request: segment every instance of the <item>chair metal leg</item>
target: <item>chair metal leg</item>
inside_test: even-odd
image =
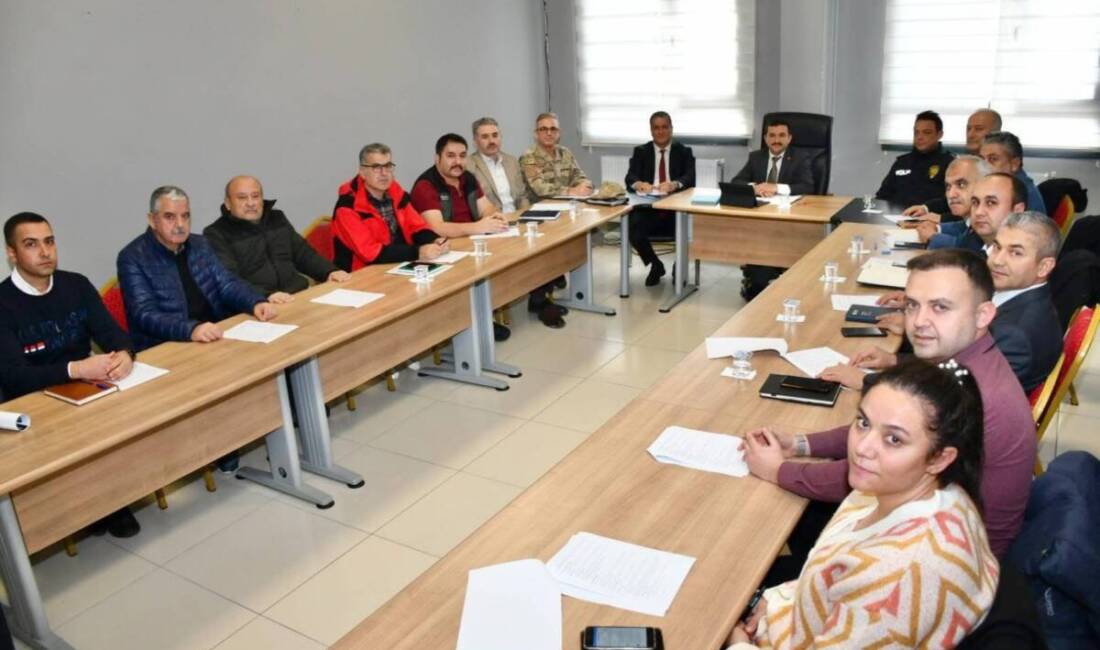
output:
[[[1068,387],[1069,399],[1071,405],[1078,406],[1079,404],[1077,393],[1074,384],[1071,382]]]
[[[396,392],[396,386],[394,377],[396,372],[390,371],[386,376],[386,380],[387,390],[390,392]]]
[[[64,542],[64,546],[66,554],[70,557],[74,557],[78,555],[78,550],[74,538],[70,536],[65,538]]]
[[[217,488],[213,473],[209,466],[203,469],[203,478],[207,492],[215,492]]]
[[[155,491],[155,495],[158,507],[162,510],[167,509],[168,505],[165,494],[164,489],[158,489]]]
[[[442,345],[437,345],[432,348],[433,363],[438,366],[442,364]]]

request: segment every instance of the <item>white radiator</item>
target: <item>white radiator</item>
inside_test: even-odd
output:
[[[724,180],[724,159],[696,159],[696,183],[697,187],[717,188],[719,182]],[[622,184],[624,180],[629,167],[629,156],[614,156],[606,155],[601,157],[601,182],[612,181]]]

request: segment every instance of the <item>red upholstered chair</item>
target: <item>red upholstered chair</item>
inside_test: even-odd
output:
[[[1061,234],[1064,240],[1071,227],[1076,216],[1075,204],[1069,195],[1065,195],[1061,199],[1056,207],[1050,216],[1060,228]]]
[[[1038,439],[1040,441],[1057,413],[1059,406],[1064,400],[1094,341],[1100,321],[1096,316],[1096,307],[1084,307],[1075,314],[1064,338],[1063,353],[1059,365],[1052,374],[1056,375],[1052,398],[1037,428]],[[1037,477],[1044,471],[1041,463],[1037,458],[1035,470]]]
[[[1032,410],[1033,418],[1038,428],[1042,420],[1042,417],[1050,403],[1063,364],[1065,360],[1064,355],[1060,355],[1056,365],[1048,375],[1047,379],[1041,385],[1036,387],[1029,395],[1029,400]]]

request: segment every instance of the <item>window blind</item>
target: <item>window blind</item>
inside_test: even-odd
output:
[[[911,144],[914,115],[925,109],[937,110],[944,119],[945,144],[964,144],[966,119],[974,109],[989,106],[1003,115],[1003,129],[1018,135],[1026,150],[1035,148],[1071,151],[1097,151],[1100,141],[1100,1],[1085,0],[888,0],[879,140],[885,144]]]
[[[616,145],[641,143],[649,139],[648,118],[654,111],[665,110],[672,115],[676,137],[720,140],[749,137],[752,131],[754,78],[754,0],[576,0],[575,9],[582,144],[589,145]]]

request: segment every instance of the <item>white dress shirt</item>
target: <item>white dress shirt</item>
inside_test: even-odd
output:
[[[497,193],[502,203],[501,210],[506,213],[514,212],[516,208],[513,199],[507,175],[502,163],[502,157],[498,154],[496,159],[486,156],[482,156],[490,172]]]
[[[776,182],[776,195],[791,195],[791,190],[788,184]],[[776,179],[780,175],[782,166],[786,151],[786,150],[778,154],[778,158],[774,160],[776,171]],[[769,172],[773,163],[773,155],[770,150],[766,150],[767,158],[765,172],[765,183]],[[755,185],[755,183],[750,183],[750,185]]]
[[[1041,282],[1025,288],[995,292],[992,298],[992,302],[999,308],[999,307],[1013,298],[1028,291],[1044,286],[1047,282]]]

